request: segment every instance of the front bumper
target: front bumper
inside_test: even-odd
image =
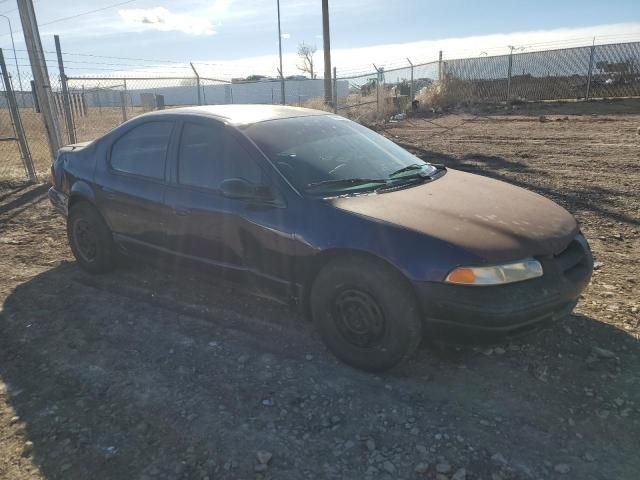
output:
[[[68,196],[58,190],[54,187],[51,187],[48,192],[48,196],[51,203],[59,214],[66,217],[68,213]]]
[[[577,303],[581,293],[589,283],[593,267],[592,257],[588,244],[582,235],[578,235],[563,252],[557,255],[537,258],[543,265],[544,275],[538,278],[506,285],[478,287],[429,282],[414,282],[425,320],[426,334],[448,337],[452,336],[459,340],[494,341],[535,331],[569,315]]]

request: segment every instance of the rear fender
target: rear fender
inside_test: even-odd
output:
[[[95,206],[95,194],[93,190],[89,184],[85,181],[81,180],[78,180],[72,184],[70,190],[70,208],[72,204],[79,200],[84,200],[89,202]]]

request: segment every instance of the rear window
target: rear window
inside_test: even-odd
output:
[[[111,152],[111,167],[120,172],[157,179],[164,179],[167,151],[174,122],[158,121],[145,123],[134,128],[122,136],[113,144]]]

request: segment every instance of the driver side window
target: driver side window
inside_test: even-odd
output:
[[[257,185],[263,183],[262,173],[259,167],[235,138],[228,134],[222,126],[200,124],[196,123],[185,123],[182,132],[178,157],[178,184],[210,189],[218,189],[222,181],[231,178],[241,178]]]

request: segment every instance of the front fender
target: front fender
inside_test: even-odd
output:
[[[375,256],[394,266],[408,278],[413,281],[430,281],[441,282],[453,268],[466,264],[478,264],[481,260],[475,255],[459,247],[441,239],[386,222],[377,220],[350,212],[339,210],[325,204],[317,206],[307,218],[311,219],[307,224],[303,242],[313,255],[332,250],[355,251]],[[331,224],[331,228],[324,227]]]

